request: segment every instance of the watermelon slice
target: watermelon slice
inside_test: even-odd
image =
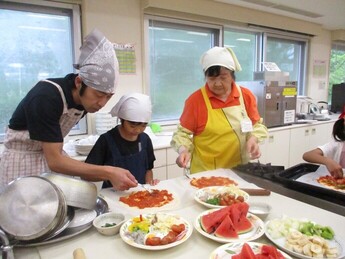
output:
[[[240,253],[236,255],[232,255],[231,258],[234,259],[256,259],[256,256],[250,246],[246,243],[243,244],[243,245]]]
[[[200,219],[200,224],[202,228],[205,232],[210,233],[214,232],[221,223],[225,217],[229,214],[229,207],[224,207],[224,208],[217,210],[208,214],[203,215]]]
[[[261,248],[261,255],[267,256],[266,257],[266,258],[279,259],[284,259],[284,257],[274,246],[264,245]]]
[[[247,211],[248,213],[249,206],[247,203],[243,202],[241,203],[236,203],[230,206],[230,217],[236,230],[239,234],[244,233],[249,231],[253,228],[252,223],[248,220],[247,215]]]
[[[226,215],[226,216],[221,223],[217,228],[214,233],[215,236],[223,238],[237,238],[238,236],[238,235],[234,227],[229,215]]]

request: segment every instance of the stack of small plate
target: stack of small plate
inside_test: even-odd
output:
[[[79,139],[81,140],[76,141],[75,146],[75,150],[78,154],[83,155],[88,155],[93,147],[99,136],[97,135],[93,135],[83,139]]]
[[[102,134],[113,128],[117,125],[117,117],[112,117],[110,113],[108,112],[97,112],[95,115],[95,124],[96,130],[98,134]]]

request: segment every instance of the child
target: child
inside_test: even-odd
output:
[[[325,165],[332,176],[337,179],[343,178],[343,168],[345,168],[345,119],[344,121],[345,115],[344,111],[339,117],[339,118],[334,124],[332,133],[334,140],[324,145],[310,151],[303,153],[303,159],[308,162],[316,163]]]
[[[117,116],[120,120],[121,124],[101,135],[98,139],[88,156],[85,162],[100,165],[108,165],[120,167],[129,170],[135,177],[138,182],[142,184],[148,184],[155,185],[160,181],[153,178],[153,174],[152,170],[155,158],[151,139],[144,131],[151,118],[151,102],[149,96],[138,93],[133,93],[122,96],[118,102],[110,112],[113,117]],[[113,187],[109,181],[103,182],[103,188]]]

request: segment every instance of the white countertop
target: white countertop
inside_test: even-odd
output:
[[[16,248],[15,251],[16,258],[67,259],[72,257],[73,251],[77,248],[83,248],[87,258],[107,259],[114,258],[128,258],[132,259],[139,258],[183,258],[187,259],[194,258],[209,258],[210,253],[222,244],[207,238],[194,229],[190,238],[180,245],[166,250],[156,251],[148,251],[133,247],[127,244],[121,239],[120,235],[112,236],[104,236],[100,234],[93,227],[85,232],[79,235],[63,241],[48,245],[40,246],[36,248]],[[345,217],[272,192],[270,196],[251,196],[249,202],[254,201],[269,203],[272,207],[271,213],[265,221],[285,215],[297,218],[307,218],[320,224],[330,226],[335,230],[337,239],[345,249]],[[160,182],[155,188],[160,189],[167,189],[175,195],[177,202],[168,210],[172,213],[180,215],[193,225],[195,220],[199,214],[208,209],[195,201],[194,196],[196,189],[189,184],[189,180],[185,176],[177,178],[171,179]],[[101,190],[101,193],[105,198],[111,211],[120,211],[126,215],[126,218],[137,216],[144,211],[133,209],[120,204],[118,198],[128,192],[116,192],[109,189]],[[238,181],[240,187],[252,187],[252,185],[237,176],[233,171],[220,169],[199,174],[201,175],[226,175]],[[267,243],[271,243],[265,236],[263,236],[254,242]]]

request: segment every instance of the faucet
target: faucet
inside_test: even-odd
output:
[[[1,228],[0,230],[0,240],[2,245],[1,245],[0,249],[2,253],[2,258],[5,259],[14,259],[13,246],[11,246],[7,237],[5,233]]]

